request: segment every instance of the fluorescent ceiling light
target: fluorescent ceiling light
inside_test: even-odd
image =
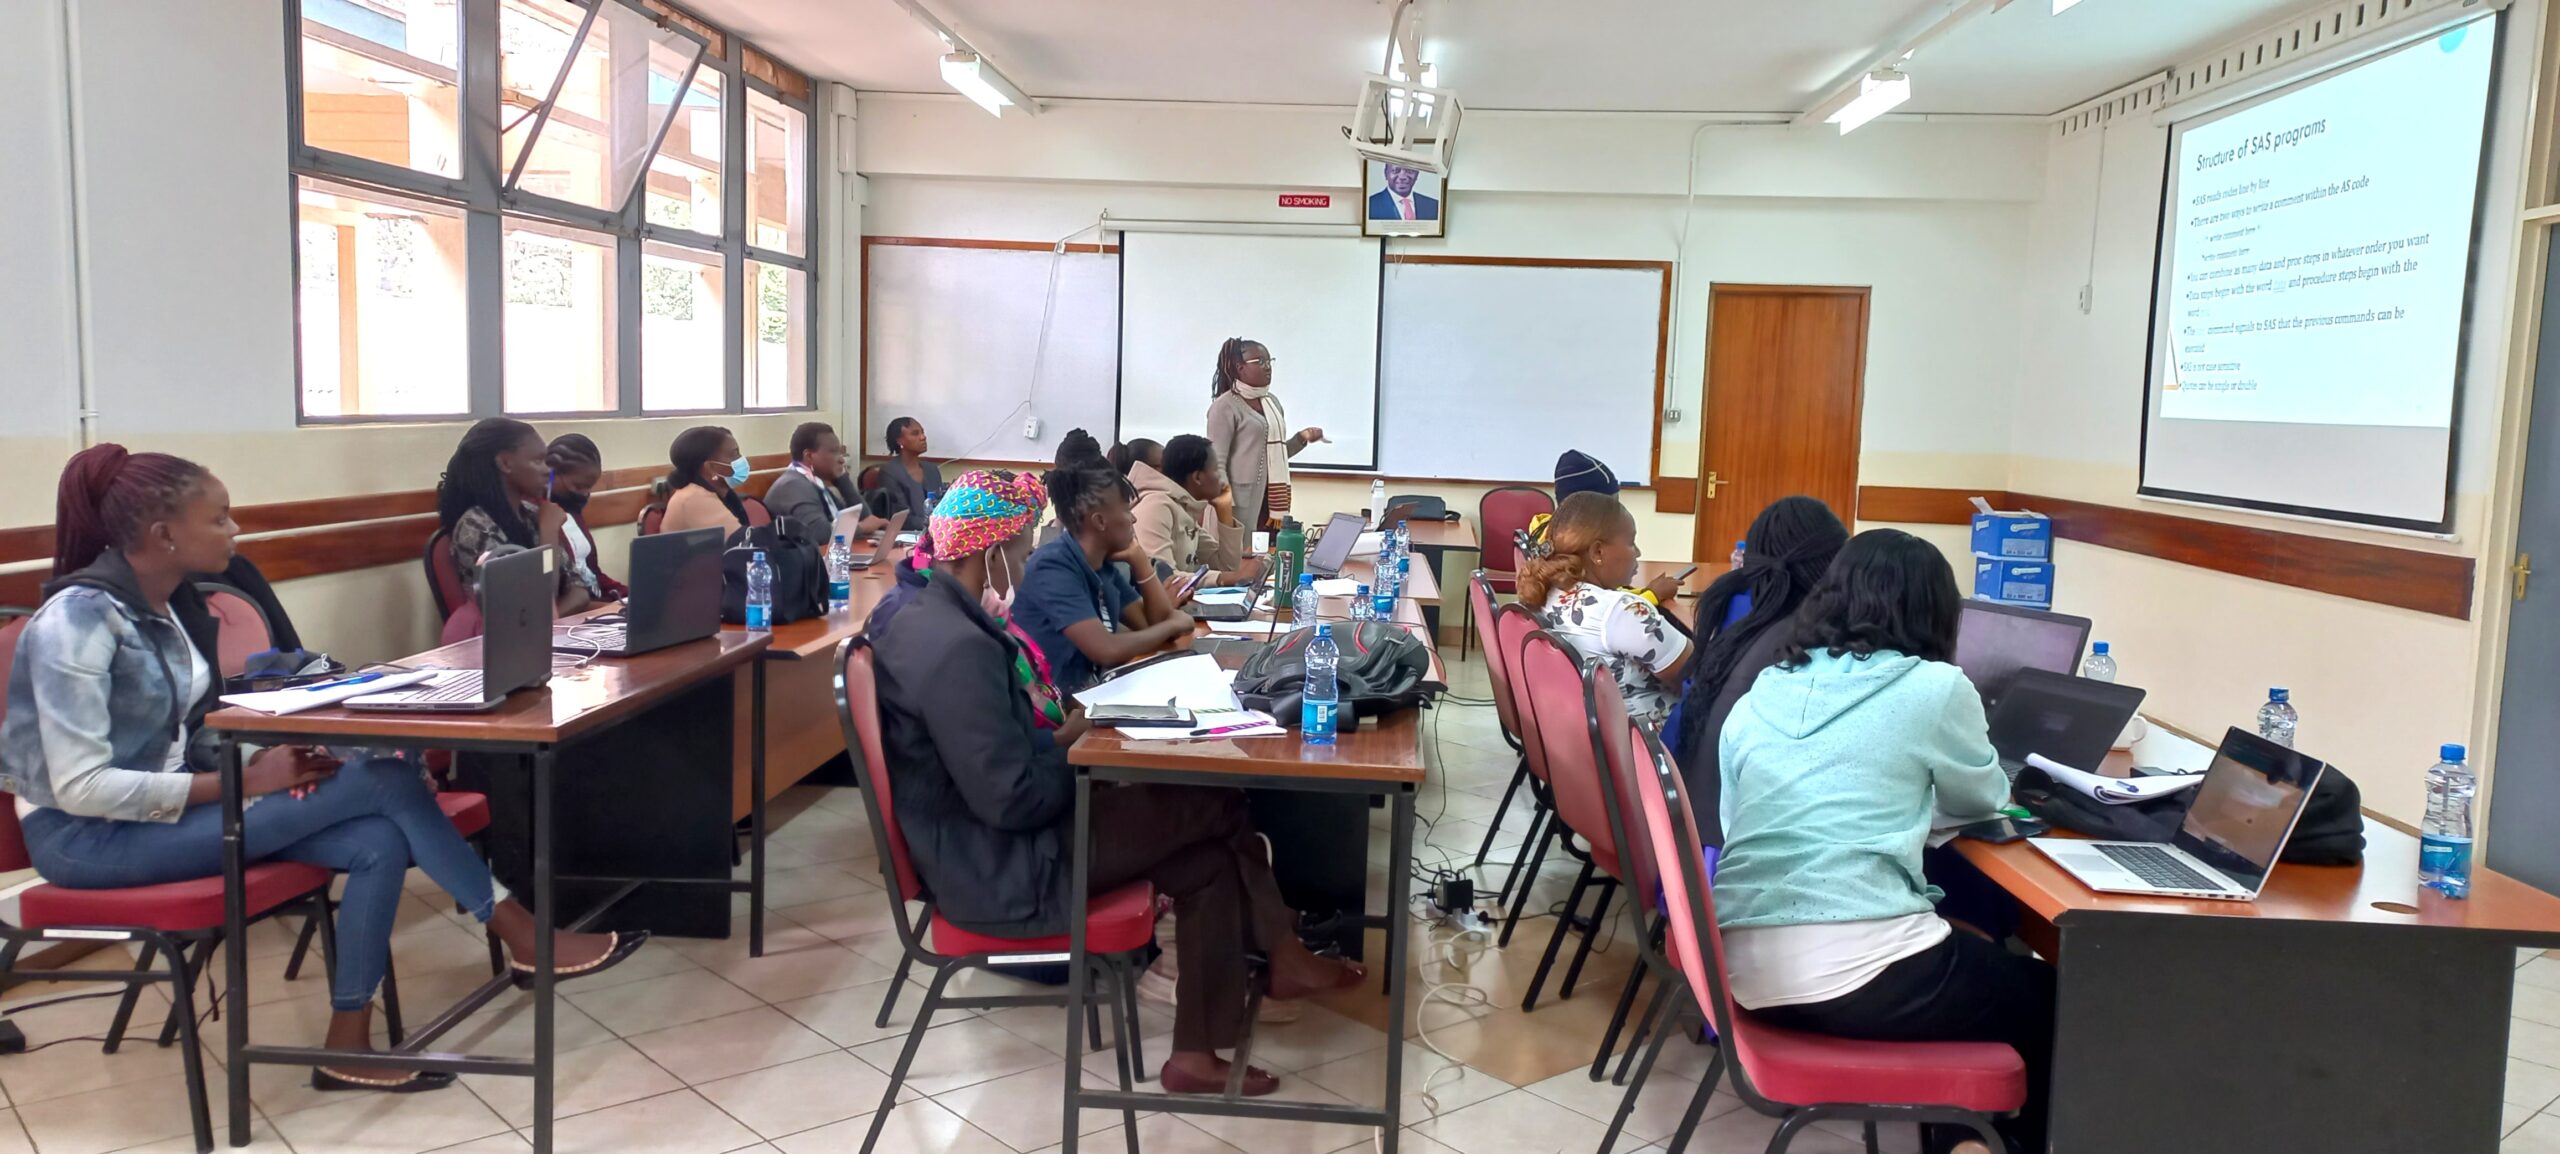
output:
[[[2052,0],[2052,6],[2051,10],[2054,15],[2059,15],[2078,4],[2082,0]]]
[[[1895,69],[1888,68],[1874,71],[1860,78],[1857,94],[1827,118],[1827,122],[1838,125],[1841,134],[1846,135],[1907,101],[1912,93],[1910,76]]]
[[[1009,81],[977,54],[970,52],[954,52],[941,58],[941,76],[947,84],[993,115],[1001,117],[1005,107],[1022,107],[1029,112],[1029,100]]]

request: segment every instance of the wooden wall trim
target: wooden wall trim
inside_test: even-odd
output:
[[[2283,585],[2461,620],[2471,619],[2477,563],[2475,558],[2174,515],[2155,511],[2021,493],[1923,488],[1861,487],[1858,516],[1861,521],[1944,524],[1970,523],[1970,497],[1981,495],[2002,509],[2029,509],[2051,517],[2056,537]]]

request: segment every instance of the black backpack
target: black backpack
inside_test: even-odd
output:
[[[1338,670],[1339,715],[1348,731],[1356,718],[1380,716],[1422,706],[1447,687],[1430,679],[1431,654],[1425,642],[1410,630],[1388,623],[1369,621],[1334,625],[1333,637],[1341,655]],[[1232,686],[1246,708],[1268,712],[1283,726],[1296,727],[1302,716],[1306,648],[1315,636],[1312,628],[1303,628],[1265,644],[1245,659]]]
[[[729,624],[744,624],[748,570],[755,552],[762,550],[773,573],[772,624],[778,625],[825,615],[828,608],[828,584],[822,555],[816,544],[802,541],[778,523],[740,529],[730,536],[723,556],[722,619]]]
[[[2178,832],[2196,792],[2192,789],[2144,802],[2122,805],[2104,804],[2054,782],[2040,770],[2028,767],[2013,784],[2013,798],[2039,818],[2059,828],[2106,840],[2167,842]],[[2324,771],[2278,860],[2300,865],[2352,865],[2361,862],[2365,845],[2359,788],[2334,764]]]

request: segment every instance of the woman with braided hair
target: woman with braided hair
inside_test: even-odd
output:
[[[1212,399],[1207,418],[1207,435],[1233,490],[1237,512],[1248,519],[1248,528],[1274,528],[1291,507],[1289,459],[1324,437],[1324,429],[1310,426],[1289,434],[1284,410],[1271,389],[1274,360],[1264,345],[1238,336],[1223,342],[1212,381]]]

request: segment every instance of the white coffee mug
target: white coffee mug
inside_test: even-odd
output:
[[[2127,750],[2148,736],[2150,727],[2146,719],[2137,714],[2129,720],[2113,744],[2115,750]]]

